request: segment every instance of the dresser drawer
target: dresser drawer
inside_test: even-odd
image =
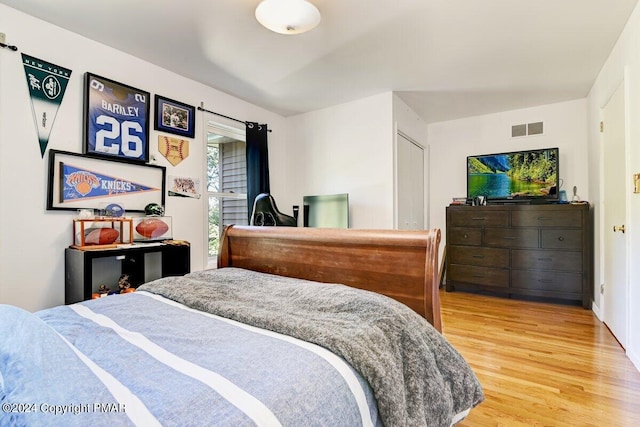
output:
[[[459,227],[473,227],[496,226],[500,226],[507,227],[509,224],[510,212],[505,210],[506,211],[489,210],[481,208],[467,208],[460,210],[454,210],[450,211],[450,226]]]
[[[512,252],[512,268],[517,269],[542,270],[551,270],[573,272],[582,272],[582,252],[556,251],[524,250],[514,249]]]
[[[447,233],[447,244],[452,245],[470,245],[477,246],[481,245],[481,228],[450,227]]]
[[[447,249],[449,252],[449,262],[452,264],[458,264],[478,266],[496,267],[509,268],[509,250],[507,249],[461,246],[451,246]]]
[[[511,287],[515,288],[533,290],[540,290],[565,293],[575,293],[577,294],[582,292],[582,275],[578,273],[566,273],[543,271],[535,271],[513,270],[511,278]]]
[[[582,230],[550,229],[543,229],[541,232],[541,247],[545,249],[558,249],[581,250],[583,241],[582,240]]]
[[[530,210],[516,211],[512,212],[512,226],[517,227],[581,227],[582,213],[580,210],[574,210],[570,209],[564,210]]]
[[[511,248],[539,248],[539,233],[537,229],[497,228],[488,228],[484,230],[484,242],[485,246]]]
[[[482,285],[505,288],[509,287],[509,270],[496,268],[459,265],[453,264],[447,267],[447,282],[462,282],[471,284]]]

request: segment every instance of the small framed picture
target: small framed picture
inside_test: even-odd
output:
[[[150,93],[88,72],[85,76],[84,107],[84,153],[104,157],[109,157],[131,162],[146,163],[149,159],[149,127]]]
[[[156,130],[191,138],[193,138],[195,133],[195,107],[157,95],[155,95],[155,124],[154,129]]]

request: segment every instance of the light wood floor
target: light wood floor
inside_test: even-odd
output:
[[[512,300],[458,292],[442,292],[441,299],[444,334],[473,368],[485,391],[485,401],[475,408],[459,426],[595,426],[599,427],[640,426],[640,375],[610,332],[591,311],[578,307]]]

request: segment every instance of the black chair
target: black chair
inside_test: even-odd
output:
[[[251,216],[250,225],[254,226],[297,226],[297,219],[291,216],[281,213],[277,207],[274,199],[269,193],[260,193],[255,199]]]

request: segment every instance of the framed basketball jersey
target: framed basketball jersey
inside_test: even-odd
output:
[[[115,157],[126,161],[147,163],[149,159],[149,127],[150,93],[88,72],[85,75],[85,107],[84,124],[85,136],[84,153],[108,157]]]

